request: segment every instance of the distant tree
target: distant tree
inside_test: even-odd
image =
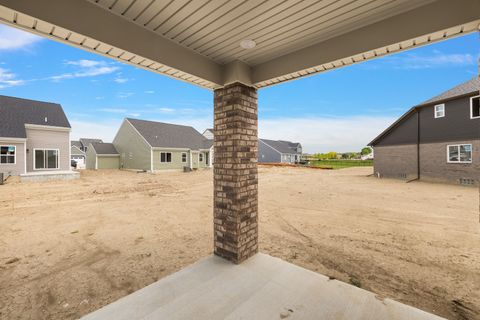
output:
[[[369,147],[364,147],[363,149],[362,147],[361,154],[362,155],[367,155],[371,153],[372,151],[373,150]]]

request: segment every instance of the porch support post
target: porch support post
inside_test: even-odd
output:
[[[214,253],[219,256],[238,264],[257,253],[258,249],[258,185],[257,162],[258,144],[257,93],[255,88],[239,83],[234,83],[214,91]]]

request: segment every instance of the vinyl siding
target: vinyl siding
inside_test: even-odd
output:
[[[54,169],[42,170],[33,170],[34,149],[59,149],[58,170],[61,171],[70,171],[70,132],[66,131],[59,131],[36,129],[26,128],[27,138],[27,172],[51,171],[55,171]]]
[[[19,175],[24,173],[25,169],[25,152],[24,143],[14,143],[10,141],[2,141],[0,138],[0,145],[5,146],[16,146],[16,155],[15,164],[0,164],[0,172],[6,175],[10,175],[14,176]]]
[[[97,161],[98,169],[119,169],[120,161],[120,157],[118,156],[105,156],[97,155]]]
[[[281,156],[282,155],[271,147],[267,145],[261,140],[259,138],[258,145],[258,161],[261,163],[279,163],[282,161]]]
[[[96,169],[96,154],[94,149],[92,148],[87,148],[86,157],[86,169]]]
[[[145,141],[142,136],[138,133],[128,121],[124,121],[121,126],[113,142],[113,143],[120,155],[120,168],[145,170],[150,171],[151,169],[151,148]]]
[[[153,150],[153,164],[154,170],[175,169],[183,169],[184,166],[190,166],[190,152],[187,150],[183,151],[168,149],[159,150]],[[161,152],[172,152],[172,162],[168,163],[161,163]],[[187,160],[184,164],[182,161],[182,154],[183,152],[187,153]],[[195,154],[193,154],[193,158],[194,162],[198,160]],[[193,167],[196,168],[195,164]]]

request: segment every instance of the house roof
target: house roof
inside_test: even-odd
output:
[[[81,142],[79,141],[72,140],[71,142],[71,146],[74,146],[80,149],[82,146]]]
[[[79,138],[80,142],[85,148],[85,146],[87,147],[92,143],[103,143],[103,140],[94,138]]]
[[[56,103],[45,102],[25,99],[0,95],[0,137],[19,138],[26,138],[26,133],[25,124],[71,128],[70,124],[65,114],[61,105]]]
[[[112,143],[95,142],[91,143],[91,144],[96,153],[97,154],[112,155],[116,155],[120,154],[118,152]]]
[[[430,104],[444,101],[448,100],[465,95],[473,93],[478,93],[480,89],[480,76],[475,76],[475,77],[448,90],[418,105],[418,106],[422,106]]]
[[[276,150],[281,153],[285,153],[292,154],[298,153],[294,149],[301,143],[296,143],[288,141],[281,140],[277,140],[259,139],[263,142]]]
[[[376,144],[385,136],[412,114],[416,112],[417,108],[425,107],[432,104],[436,103],[443,102],[459,97],[467,95],[474,93],[478,93],[480,89],[480,77],[477,76],[452,88],[436,96],[431,98],[420,104],[416,106],[411,108],[399,118],[379,135],[367,145],[372,146]]]
[[[201,149],[208,149],[213,145],[213,140],[206,139],[204,136],[192,127],[187,126],[151,121],[128,118],[127,119],[152,147],[179,148],[183,148],[196,150]]]
[[[72,144],[71,147],[71,155],[81,155],[85,156],[85,152],[84,152],[77,146]]]

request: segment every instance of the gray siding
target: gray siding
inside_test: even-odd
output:
[[[16,146],[16,155],[15,164],[0,164],[0,172],[5,174],[5,176],[10,175],[14,176],[19,175],[25,173],[25,150],[24,143],[13,142],[9,141],[2,141],[0,138],[0,145],[5,146]]]
[[[280,163],[282,159],[281,160],[281,155],[280,153],[264,143],[263,141],[259,139],[258,144],[258,161],[261,163],[276,163],[276,162]]]
[[[113,142],[114,145],[120,155],[120,168],[147,170],[151,170],[151,149],[150,147],[132,125],[126,121],[124,121],[121,126]]]
[[[480,136],[480,119],[470,119],[470,97],[465,97],[446,102],[445,103],[445,117],[434,119],[434,104],[420,109],[420,139],[421,143],[427,143],[447,141],[458,141],[474,139],[478,139]]]
[[[405,179],[409,180],[417,178],[417,144],[411,144],[409,145],[385,146],[375,146],[374,151],[374,174],[380,177]]]
[[[33,170],[34,149],[59,149],[59,168],[56,170],[61,170],[65,171],[70,170],[70,131],[56,131],[45,129],[36,129],[26,128],[27,138],[27,172],[37,172],[43,170]],[[47,171],[55,171],[51,169],[46,170]]]
[[[445,117],[439,118],[434,118],[434,104],[419,108],[416,113],[414,113],[404,119],[395,127],[378,141],[375,146],[383,146],[407,144],[417,144],[417,132],[418,114],[420,118],[420,143],[432,143],[446,141],[457,141],[476,139],[480,136],[480,119],[470,119],[470,98],[472,95],[445,102]]]

